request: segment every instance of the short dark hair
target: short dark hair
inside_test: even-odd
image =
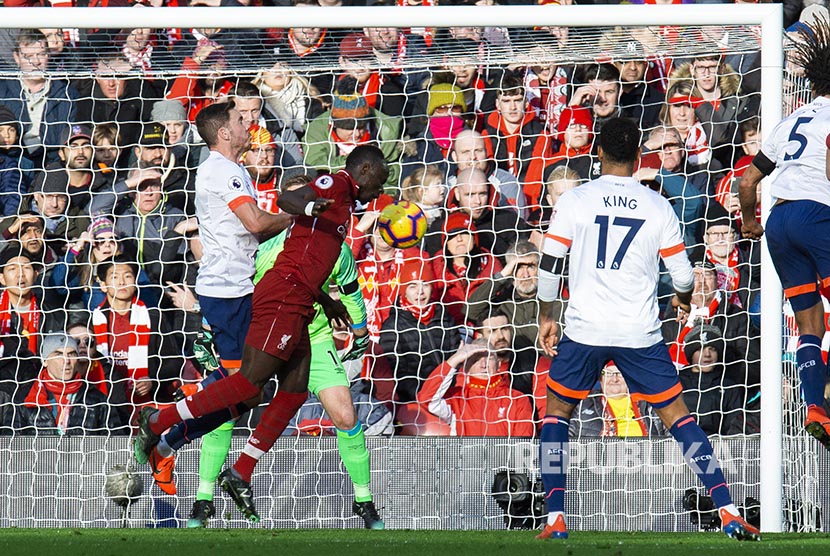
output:
[[[497,97],[508,96],[525,96],[525,88],[521,79],[517,76],[511,73],[507,73],[503,78],[499,89],[497,93]]]
[[[126,265],[130,266],[137,280],[138,279],[139,267],[138,263],[134,260],[123,255],[120,254],[98,264],[96,271],[96,276],[101,283],[105,283],[108,271],[116,265]]]
[[[754,115],[740,122],[739,126],[740,136],[742,141],[745,141],[746,134],[751,133],[756,133],[760,131],[760,119],[758,115]]]
[[[229,112],[235,108],[235,102],[231,100],[226,102],[215,103],[204,108],[197,114],[195,121],[199,134],[209,147],[216,145],[218,138],[218,130],[228,126],[230,118]]]
[[[582,67],[579,82],[584,84],[594,80],[605,82],[620,82],[620,72],[613,64],[607,63],[595,63],[593,64],[588,64]]]
[[[352,174],[365,164],[368,164],[379,171],[381,166],[388,172],[388,164],[381,150],[376,145],[359,145],[347,156],[345,167]]]
[[[44,44],[48,44],[48,40],[44,33],[43,33],[37,29],[24,29],[19,32],[15,41],[15,51],[19,53],[21,46],[43,42]]]
[[[604,124],[599,135],[599,145],[609,162],[620,164],[633,163],[637,161],[642,133],[636,122],[627,118],[612,118]]]
[[[239,80],[233,90],[233,96],[238,97],[247,98],[254,97],[262,99],[260,91],[251,81],[245,80]]]

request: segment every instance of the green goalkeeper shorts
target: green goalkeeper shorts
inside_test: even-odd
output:
[[[334,386],[340,386],[349,387],[349,381],[342,363],[337,353],[333,339],[329,335],[327,339],[311,344],[311,357],[308,390],[316,396],[321,391]]]

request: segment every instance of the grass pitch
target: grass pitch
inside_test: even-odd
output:
[[[767,534],[760,543],[740,543],[720,533],[639,533],[573,532],[566,541],[536,541],[531,531],[467,531],[395,530],[381,531],[320,529],[310,530],[217,529],[198,530],[176,529],[0,529],[0,555],[121,556],[188,556],[268,554],[343,556],[357,555],[364,556],[446,556],[503,554],[553,554],[569,556],[653,556],[771,554],[802,556],[816,555],[827,556],[830,545],[830,534]]]

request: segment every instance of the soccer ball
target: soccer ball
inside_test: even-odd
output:
[[[108,497],[117,505],[122,507],[126,507],[136,502],[143,492],[144,485],[142,478],[133,472],[127,469],[126,465],[114,465],[107,474],[105,484],[105,491]]]
[[[427,217],[421,208],[415,203],[408,201],[395,201],[383,209],[378,217],[377,224],[381,238],[391,247],[402,249],[414,246],[423,238],[427,229]]]

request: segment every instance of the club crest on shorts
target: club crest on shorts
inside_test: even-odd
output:
[[[283,335],[279,344],[277,347],[277,349],[281,350],[285,349],[292,336],[293,335],[287,334],[283,334]]]

